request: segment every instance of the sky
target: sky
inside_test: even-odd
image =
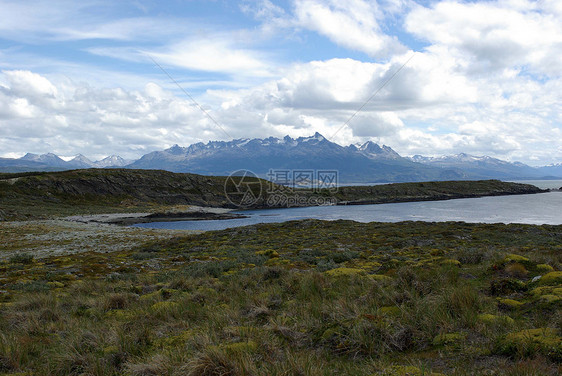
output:
[[[113,153],[132,160],[154,150],[213,140],[313,135],[316,131],[341,146],[372,141],[390,146],[402,155],[436,156],[463,153],[488,156],[540,166],[562,161],[562,0],[443,1],[421,0],[276,0],[66,1],[0,1],[0,157],[19,157],[27,153],[54,153],[67,158],[80,153],[95,161]]]

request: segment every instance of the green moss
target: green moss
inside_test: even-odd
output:
[[[279,257],[279,253],[276,251],[272,249],[265,249],[267,250],[257,251],[256,250],[255,254],[258,255],[266,256],[270,258],[277,258]]]
[[[163,302],[158,302],[152,305],[151,309],[158,312],[162,312],[169,311],[179,308],[180,305],[176,302],[166,301],[161,301]]]
[[[139,299],[142,301],[147,301],[156,300],[161,298],[161,295],[159,290],[148,293],[140,296]]]
[[[541,287],[537,287],[529,291],[529,294],[536,298],[541,297],[539,296],[544,295],[552,293],[552,292],[555,287],[553,286],[539,286]]]
[[[185,330],[179,334],[167,337],[157,339],[154,343],[156,347],[168,348],[172,347],[176,347],[185,345],[194,335],[193,331],[189,330]]]
[[[445,254],[445,250],[441,249],[433,248],[428,252],[433,256],[443,256]]]
[[[269,258],[265,263],[266,266],[285,265],[292,265],[290,260],[282,258]],[[246,266],[253,265],[251,264],[250,264]]]
[[[114,318],[118,320],[127,321],[131,320],[136,316],[134,312],[129,310],[119,309],[115,309],[109,311],[105,313],[105,316],[109,318]]]
[[[561,285],[562,283],[562,271],[553,271],[555,272],[550,272],[542,276],[542,277],[539,281],[539,285]]]
[[[477,318],[480,322],[490,325],[495,324],[506,324],[511,325],[515,322],[511,317],[502,315],[484,314],[479,314]]]
[[[376,269],[382,267],[382,265],[380,262],[374,261],[368,261],[364,262],[358,263],[358,267],[359,266],[364,269],[370,270],[372,269]]]
[[[503,260],[504,263],[512,263],[516,262],[524,264],[525,263],[529,263],[530,261],[528,258],[520,255],[514,254],[507,254]]]
[[[555,359],[561,359],[562,355],[562,338],[558,335],[556,330],[552,328],[539,328],[535,329],[528,329],[508,334],[501,342],[499,347],[499,351],[504,354],[515,355],[533,356],[539,353],[549,356]]]
[[[338,268],[337,268],[326,271],[325,274],[334,277],[346,276],[361,275],[365,275],[366,273],[364,269],[342,267]]]
[[[64,283],[58,281],[54,281],[52,282],[47,282],[47,284],[49,287],[56,288],[63,288],[65,286]]]
[[[445,259],[439,262],[441,263],[439,264],[443,265],[447,265],[456,266],[460,267],[461,266],[461,262],[459,260],[453,259]]]
[[[517,301],[513,299],[504,298],[500,298],[499,300],[498,298],[498,303],[499,307],[505,309],[514,310],[519,308],[524,305],[524,303]]]
[[[440,334],[433,338],[432,342],[434,346],[446,346],[459,347],[461,343],[465,340],[467,334],[463,333],[455,332],[453,333]]]
[[[541,274],[552,272],[554,271],[554,268],[551,266],[547,264],[537,264],[535,268],[537,272],[538,272]]]
[[[396,306],[386,306],[379,308],[379,310],[378,310],[381,315],[388,316],[399,316],[401,312],[400,308]]]
[[[368,277],[376,281],[388,281],[392,280],[392,278],[386,275],[376,274],[369,274]]]

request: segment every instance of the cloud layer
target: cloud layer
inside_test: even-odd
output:
[[[562,161],[562,69],[559,63],[562,59],[562,8],[558,1],[527,1],[523,0],[478,2],[442,1],[421,4],[416,2],[297,0],[281,5],[267,1],[247,1],[239,8],[221,6],[218,16],[207,16],[205,23],[189,12],[171,12],[164,16],[148,6],[125,10],[113,5],[101,12],[100,3],[61,3],[49,8],[40,2],[25,5],[0,0],[0,7],[13,16],[25,14],[24,22],[0,26],[0,38],[8,42],[0,46],[0,61],[5,68],[0,75],[0,155],[11,156],[28,152],[54,152],[67,156],[81,153],[96,159],[112,153],[135,159],[144,153],[173,145],[233,137],[304,136],[318,131],[342,144],[374,140],[391,146],[402,154],[436,155],[463,152],[493,156],[538,165]],[[153,58],[204,107],[210,118],[154,66]],[[61,53],[45,53],[36,43],[48,44]],[[230,22],[233,11],[246,22]],[[43,8],[51,17],[41,18]]]

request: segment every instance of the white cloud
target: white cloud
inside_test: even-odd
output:
[[[295,22],[299,27],[312,30],[327,37],[334,42],[345,47],[364,52],[374,57],[384,57],[394,52],[405,49],[398,40],[384,33],[381,29],[376,16],[380,11],[376,2],[369,2],[361,0],[342,1],[332,0],[327,1],[311,0],[296,0],[294,6]]]
[[[277,96],[281,105],[286,107],[299,108],[356,108],[358,103],[368,98],[367,85],[379,66],[369,63],[365,63],[350,59],[332,59],[327,61],[313,61],[309,63],[296,65],[287,73],[285,77],[277,82]]]
[[[144,51],[145,54],[153,56],[156,61],[174,65],[180,67],[195,70],[226,73],[234,75],[265,76],[272,76],[270,68],[274,65],[267,63],[265,56],[255,51],[237,47],[227,39],[217,35],[210,38],[205,37],[194,39],[186,40],[170,46],[161,51]]]
[[[404,126],[403,122],[395,112],[378,112],[376,113],[363,114],[363,115],[353,119],[353,121],[349,123],[349,127],[352,131],[354,136],[361,139],[366,138],[370,139],[393,135],[400,131]]]
[[[0,9],[2,9],[2,21],[0,25],[0,34],[13,40],[36,43],[40,41],[76,41],[98,39],[121,41],[128,41],[141,40],[145,42],[159,40],[163,37],[171,39],[176,36],[202,29],[202,24],[195,19],[177,18],[170,16],[163,18],[156,16],[122,17],[118,12],[119,3],[103,2],[96,0],[73,1],[69,0],[53,0],[48,2],[33,0],[23,2],[19,1],[0,0]]]
[[[295,0],[285,10],[270,0],[244,2],[243,11],[254,16],[259,25],[224,25],[211,18],[209,23],[179,15],[138,17],[109,12],[114,7],[99,1],[43,3],[0,0],[5,21],[0,26],[0,37],[16,42],[0,51],[0,60],[5,70],[0,77],[0,150],[6,153],[53,151],[67,156],[81,152],[93,158],[114,152],[129,157],[168,146],[229,137],[188,100],[146,56],[154,56],[210,113],[232,137],[305,136],[318,131],[344,145],[373,138],[405,154],[446,154],[467,152],[542,164],[562,161],[562,80],[561,76],[562,26],[562,4],[555,0],[513,0],[480,2],[432,1],[425,7],[408,0],[363,1]],[[80,62],[69,55],[33,53],[32,43],[48,44],[57,40],[57,47],[78,46],[77,55],[89,52],[88,58]],[[311,31],[324,38],[318,60],[308,60],[293,50],[305,49]],[[335,134],[351,116],[414,53],[407,48],[418,50],[412,60],[340,131]],[[344,58],[346,50],[361,51],[375,61]],[[110,7],[100,13],[100,4]]]
[[[100,157],[114,153],[129,157],[138,157],[140,151],[148,151],[161,148],[168,143],[187,144],[201,140],[193,135],[199,135],[199,126],[207,127],[205,116],[186,99],[177,98],[154,83],[148,83],[143,91],[129,91],[119,88],[95,88],[74,82],[54,83],[37,74],[24,71],[4,71],[2,81],[9,83],[0,89],[0,150],[19,150],[43,153],[51,151],[65,155],[81,153],[94,157]],[[36,101],[38,94],[50,96],[51,101]],[[216,127],[212,130],[215,138],[224,137]]]
[[[308,128],[307,124],[306,124],[304,115],[299,114],[299,112],[292,109],[273,108],[272,110],[268,111],[264,120],[273,126],[277,126],[290,127],[291,129]]]
[[[528,69],[535,74],[556,75],[562,73],[560,64],[556,64],[562,45],[562,24],[556,15],[542,11],[556,7],[551,3],[545,2],[541,10],[541,2],[521,1],[470,2],[444,1],[435,4],[429,8],[418,6],[406,17],[405,27],[407,31],[437,46],[445,46],[451,54],[464,60],[463,68],[468,74],[489,75],[490,73],[512,67]]]
[[[11,90],[14,94],[35,97],[44,97],[42,96],[53,97],[57,95],[57,88],[47,79],[37,74],[27,71],[15,70],[17,71],[2,71]]]

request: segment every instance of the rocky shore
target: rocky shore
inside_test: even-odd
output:
[[[240,214],[232,213],[233,209],[223,208],[211,208],[194,206],[182,210],[159,212],[120,213],[99,214],[89,215],[77,215],[66,217],[63,220],[82,223],[96,223],[122,225],[126,226],[143,223],[177,221],[196,220],[219,220],[245,218],[246,216]]]

